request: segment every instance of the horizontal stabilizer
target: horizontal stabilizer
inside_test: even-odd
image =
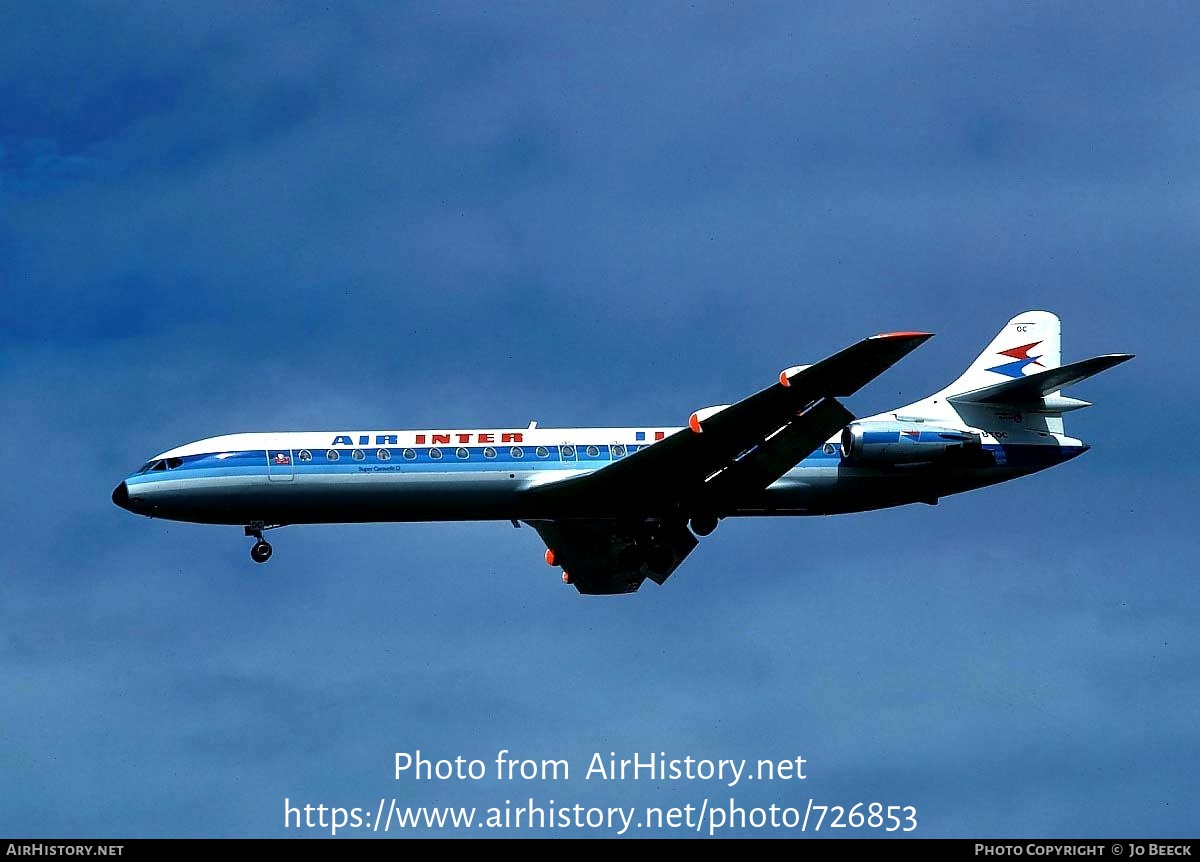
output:
[[[1049,369],[1016,379],[999,383],[948,397],[948,401],[992,404],[1015,405],[1035,403],[1065,387],[1072,385],[1133,358],[1133,354],[1111,354],[1091,358]],[[1074,401],[1074,399],[1060,399],[1064,401]]]

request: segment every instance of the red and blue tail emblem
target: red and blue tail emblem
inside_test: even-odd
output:
[[[1039,360],[1041,356],[1030,356],[1029,351],[1041,344],[1041,340],[1032,343],[1002,351],[998,355],[1011,357],[1014,361],[988,368],[985,370],[1005,375],[1014,379],[1023,377],[1025,367],[1031,364],[1041,366]]]

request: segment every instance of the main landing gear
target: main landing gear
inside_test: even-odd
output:
[[[273,551],[272,545],[263,538],[263,530],[272,528],[280,525],[269,525],[259,522],[254,522],[244,528],[245,536],[253,537],[257,540],[251,549],[250,554],[253,561],[257,563],[264,563],[271,558]]]
[[[702,513],[691,516],[690,524],[692,531],[696,536],[705,537],[714,532],[718,525],[718,516],[710,513]]]

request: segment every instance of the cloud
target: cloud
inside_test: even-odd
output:
[[[11,776],[26,791],[0,814],[0,832],[33,835],[280,835],[283,798],[350,805],[395,795],[417,804],[495,804],[509,793],[611,804],[693,804],[713,788],[649,783],[415,784],[391,778],[393,753],[418,747],[437,756],[566,758],[582,772],[591,754],[809,758],[810,782],[742,787],[736,796],[759,803],[878,798],[919,807],[922,835],[1182,834],[1188,827],[1195,651],[1188,633],[1191,488],[1171,435],[1194,419],[1189,323],[1195,277],[1195,16],[1180,8],[1068,15],[996,5],[958,10],[882,6],[793,10],[602,8],[566,16],[551,7],[313,8],[4,10],[0,70],[0,278],[5,286],[0,393],[11,457],[0,560],[0,667],[10,684],[0,717]],[[136,519],[110,505],[111,486],[148,456],[187,439],[267,428],[680,424],[697,405],[725,403],[872,331],[931,327],[939,336],[851,402],[859,414],[921,397],[966,365],[999,324],[1025,306],[1062,314],[1067,358],[1130,349],[1140,358],[1080,392],[1098,407],[1067,419],[1096,449],[1057,471],[927,506],[841,518],[728,521],[668,584],[619,601],[587,600],[558,584],[532,531],[501,524],[346,525],[282,530],[271,565],[252,568],[238,530]]]

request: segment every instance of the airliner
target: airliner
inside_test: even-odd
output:
[[[115,488],[112,502],[128,511],[153,518],[241,526],[254,541],[250,557],[261,564],[273,555],[263,532],[289,524],[494,520],[529,524],[546,544],[545,562],[562,570],[562,580],[584,594],[630,594],[649,579],[661,585],[722,519],[741,516],[843,514],[916,503],[936,504],[940,498],[1034,473],[1077,457],[1090,447],[1064,433],[1063,414],[1090,404],[1061,394],[1061,390],[1132,358],[1131,354],[1110,354],[1061,365],[1060,320],[1048,311],[1028,311],[1013,318],[956,381],[926,398],[888,412],[857,418],[836,399],[850,396],[931,337],[931,333],[908,331],[872,335],[812,365],[786,367],[772,385],[735,403],[696,410],[683,427],[563,428],[451,429],[242,433],[204,439],[157,454]]]

